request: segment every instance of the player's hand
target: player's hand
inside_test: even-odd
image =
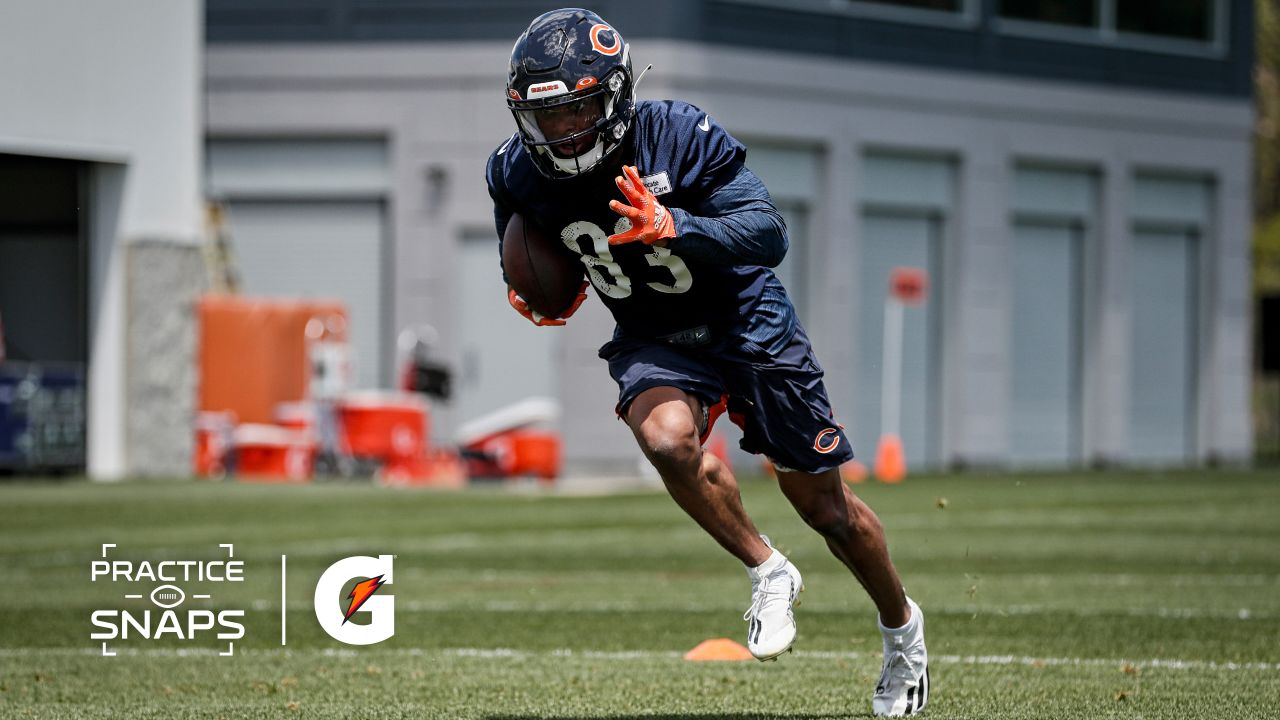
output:
[[[517,293],[514,289],[509,287],[508,292],[508,300],[510,305],[521,315],[537,326],[560,326],[566,324],[563,319],[546,318],[546,317],[529,307],[525,299]]]
[[[623,175],[614,178],[616,183],[630,205],[613,200],[608,204],[612,210],[630,220],[632,227],[627,231],[609,236],[608,241],[610,245],[640,241],[649,245],[677,236],[672,215],[657,199],[642,182],[637,170],[634,166],[622,166]]]
[[[588,281],[583,280],[575,299],[561,316],[560,318],[548,318],[529,307],[526,301],[514,289],[509,287],[508,294],[508,300],[511,306],[521,315],[537,326],[565,326],[567,318],[573,315],[587,298]]]

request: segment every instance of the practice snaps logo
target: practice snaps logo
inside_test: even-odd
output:
[[[325,571],[317,583],[314,598],[314,607],[317,620],[325,631],[336,640],[353,645],[370,645],[386,640],[394,635],[394,596],[378,592],[386,585],[393,584],[393,555],[353,556],[336,562]],[[359,612],[369,613],[370,621],[366,624],[352,623],[352,618]],[[344,597],[343,590],[349,581],[363,578]]]
[[[141,640],[227,641],[227,647],[220,655],[229,656],[234,654],[235,641],[244,637],[243,610],[215,610],[208,607],[181,607],[189,600],[209,605],[214,599],[209,592],[189,594],[183,587],[198,584],[203,591],[207,585],[244,581],[244,561],[234,559],[234,544],[221,544],[228,556],[223,560],[184,560],[138,561],[110,559],[108,550],[117,547],[113,542],[102,544],[102,559],[91,561],[90,573],[92,582],[120,583],[124,589],[123,600],[136,607],[94,610],[90,619],[95,629],[90,639],[102,641],[102,654],[109,657],[117,654],[107,643]],[[149,602],[152,607],[137,608],[138,601]]]

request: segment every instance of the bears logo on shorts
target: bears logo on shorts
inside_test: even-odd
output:
[[[821,431],[815,439],[814,446],[814,450],[822,454],[828,454],[835,450],[840,444],[840,438],[838,428],[828,428]],[[830,437],[835,437],[830,442],[826,442]]]

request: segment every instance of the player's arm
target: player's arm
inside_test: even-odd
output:
[[[743,164],[720,171],[729,177],[712,189],[708,196],[691,209],[672,208],[671,213],[675,222],[676,237],[671,246],[687,258],[721,264],[775,267],[781,263],[789,247],[785,222],[773,203],[762,181]]]
[[[776,266],[781,262],[788,248],[785,223],[773,204],[762,182],[739,161],[718,171],[724,179],[714,183],[706,197],[690,209],[666,208],[644,187],[633,168],[626,167],[617,184],[630,204],[611,201],[611,208],[632,221],[632,229],[609,237],[610,244],[640,241],[650,244],[664,242],[687,258],[718,264]]]
[[[557,318],[549,318],[532,309],[524,298],[511,286],[502,263],[502,247],[506,229],[514,213],[502,205],[495,196],[494,214],[499,243],[499,264],[502,269],[503,279],[508,285],[508,302],[519,314],[537,326],[561,326],[581,305],[586,300],[588,283],[584,280],[573,303]]]
[[[491,161],[487,174],[489,192],[494,204],[494,217],[498,240],[498,257],[503,279],[508,286],[508,302],[519,314],[538,326],[560,326],[565,324],[565,320],[575,312],[586,299],[588,283],[583,281],[575,300],[559,318],[549,318],[532,309],[524,298],[511,287],[503,265],[503,245],[506,229],[515,212],[505,203],[505,194],[500,188],[501,184]]]
[[[489,158],[486,167],[486,185],[494,206],[494,215],[495,225],[498,241],[498,259],[504,282],[508,280],[502,263],[503,253],[503,241],[507,225],[515,212],[508,199],[497,154],[496,153]]]
[[[506,228],[511,218],[514,213],[495,201],[494,208],[494,216],[497,235],[499,242],[498,249],[500,267],[502,260],[502,245],[505,234]],[[505,269],[504,271],[504,280],[505,278]]]

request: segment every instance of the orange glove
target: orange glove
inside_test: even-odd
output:
[[[508,298],[510,305],[521,315],[537,326],[561,326],[566,324],[566,319],[573,315],[576,311],[587,298],[588,281],[583,280],[575,299],[559,318],[548,318],[529,307],[525,299],[520,296],[514,289],[509,287]]]
[[[623,175],[615,178],[616,184],[626,198],[630,206],[612,199],[609,205],[612,210],[630,220],[632,227],[625,232],[608,236],[608,243],[612,245],[640,241],[648,245],[667,239],[676,237],[673,217],[642,182],[635,166],[623,166]]]

